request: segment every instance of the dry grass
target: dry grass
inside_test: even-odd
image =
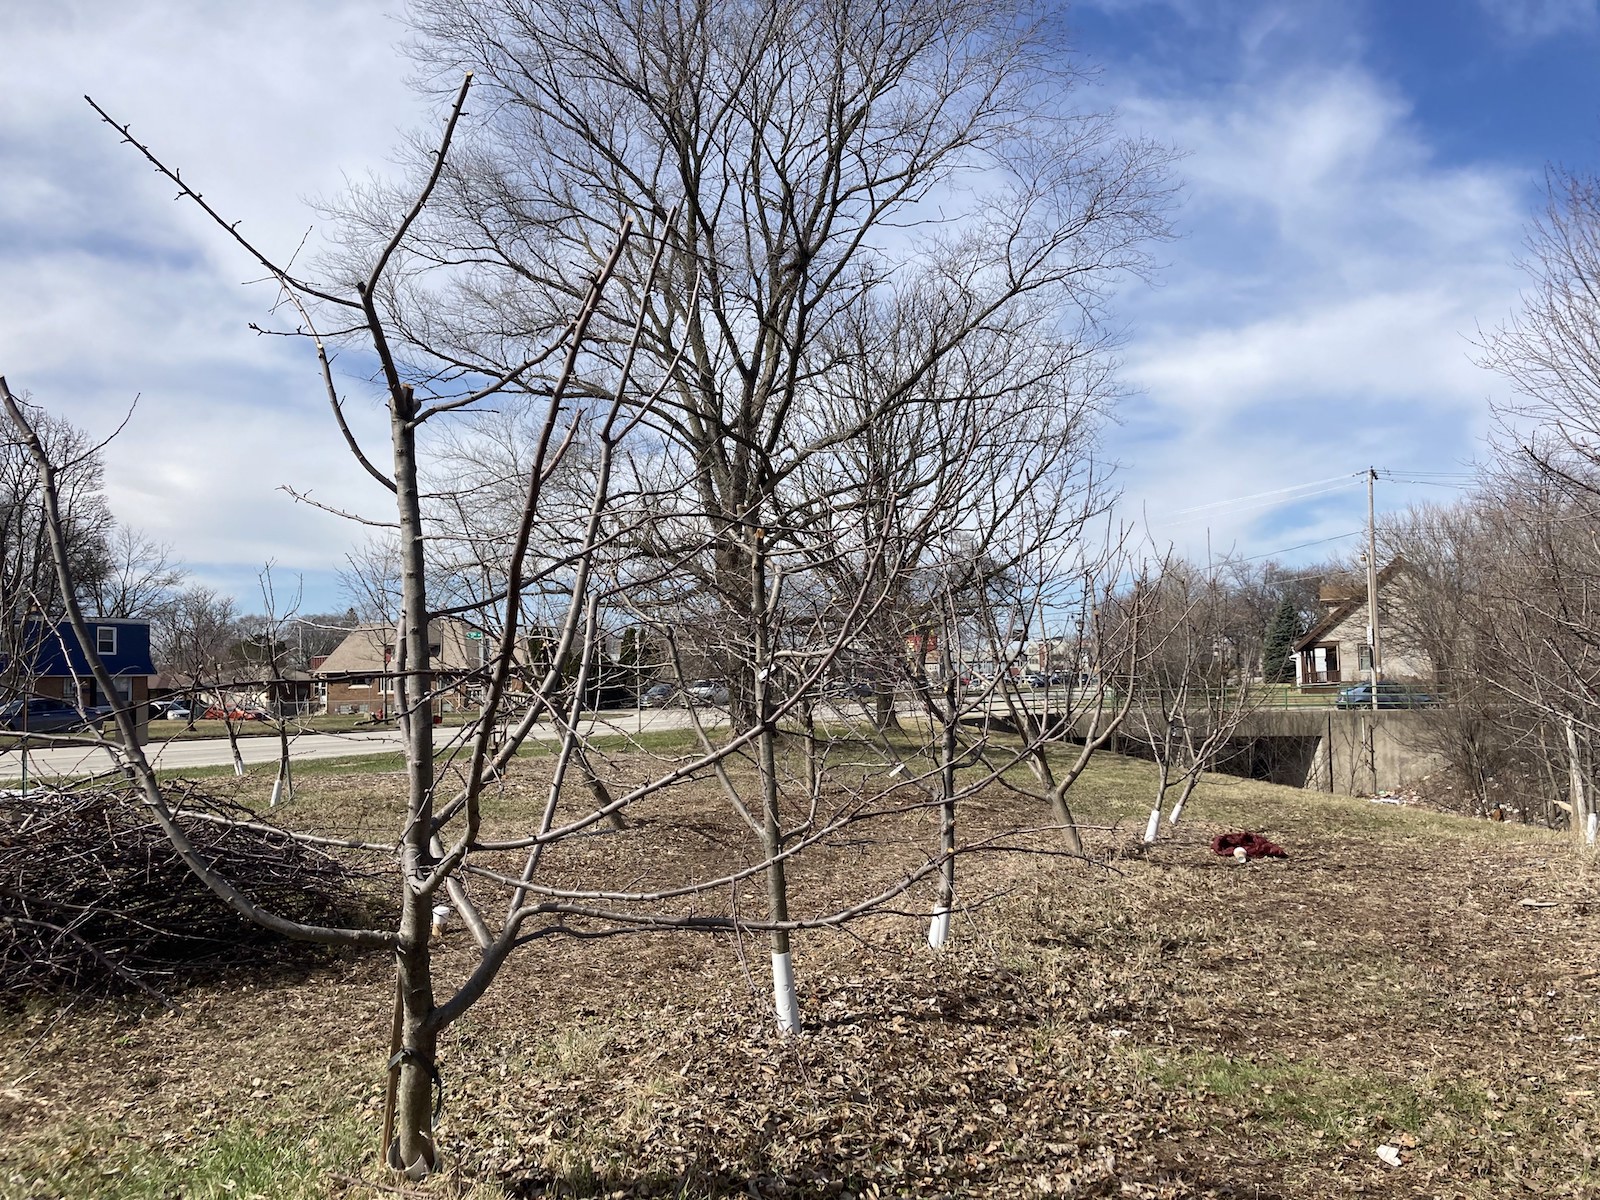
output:
[[[1146,765],[1107,757],[1074,794],[1096,863],[1006,855],[966,860],[964,894],[984,902],[957,921],[954,946],[936,955],[922,941],[928,894],[846,932],[806,933],[795,949],[807,1031],[789,1040],[771,1031],[761,942],[690,936],[543,939],[527,949],[444,1043],[446,1176],[405,1191],[416,1196],[1316,1196],[1482,1196],[1596,1194],[1596,865],[1559,836],[1221,778],[1208,780],[1178,835],[1146,853],[1134,843],[1149,804]],[[392,984],[383,961],[337,960],[265,991],[243,976],[190,992],[175,1016],[89,1003],[24,1011],[0,1036],[0,1194],[8,1196],[387,1196],[395,1193],[373,1160]],[[754,856],[711,788],[695,784],[640,815],[632,829],[566,845],[550,865],[563,879],[670,879]],[[818,912],[929,848],[936,821],[925,812],[842,839],[795,873],[797,909]],[[307,824],[387,830],[380,811],[394,777],[308,776],[294,813]],[[1212,834],[1235,827],[1257,829],[1287,847],[1290,859],[1241,867],[1208,852]],[[1033,818],[999,793],[966,810],[974,831]],[[491,819],[509,826],[538,791],[497,796]],[[446,979],[469,966],[468,946],[451,938],[440,958]],[[1403,1165],[1383,1165],[1378,1146],[1396,1147]],[[619,757],[618,774],[648,768]]]

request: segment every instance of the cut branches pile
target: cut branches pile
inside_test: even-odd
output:
[[[0,793],[0,994],[15,997],[43,992],[160,993],[241,965],[285,964],[318,952],[267,930],[224,905],[190,872],[146,807],[123,787]],[[190,783],[170,784],[168,801],[196,849],[256,901],[305,922],[323,922],[361,906],[355,878],[342,862],[253,821],[249,812]]]

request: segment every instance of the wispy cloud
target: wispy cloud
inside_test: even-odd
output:
[[[1478,0],[1479,7],[1505,32],[1519,39],[1529,41],[1572,33],[1593,33],[1600,30],[1600,0]]]
[[[1176,248],[1160,289],[1125,297],[1132,328],[1124,374],[1139,393],[1124,409],[1124,425],[1112,442],[1126,465],[1124,483],[1131,505],[1147,515],[1153,535],[1196,553],[1233,547],[1252,554],[1344,532],[1359,523],[1361,498],[1352,492],[1270,505],[1222,506],[1205,521],[1173,516],[1201,500],[1245,495],[1370,466],[1452,466],[1475,457],[1489,418],[1486,397],[1501,385],[1472,362],[1471,333],[1506,310],[1516,293],[1515,258],[1532,175],[1493,164],[1446,165],[1438,161],[1403,97],[1355,61],[1252,76],[1199,98],[1124,90],[1119,107],[1139,126],[1187,150],[1186,238]]]
[[[262,562],[329,572],[360,533],[348,524],[295,503],[277,487],[293,484],[340,508],[359,509],[377,499],[374,485],[348,467],[306,346],[252,335],[247,324],[266,319],[275,297],[270,285],[245,286],[263,272],[160,179],[83,102],[87,92],[144,139],[271,255],[292,254],[315,221],[301,197],[340,191],[345,175],[383,169],[401,131],[426,117],[391,46],[400,31],[378,0],[289,0],[269,6],[188,1],[131,5],[90,0],[60,0],[48,5],[8,5],[0,19],[8,85],[0,93],[0,156],[7,180],[0,202],[0,347],[9,381],[97,434],[112,430],[138,395],[133,420],[106,452],[112,510],[250,598]],[[350,380],[357,427],[381,439],[382,425],[359,380]]]

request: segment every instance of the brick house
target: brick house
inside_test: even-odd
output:
[[[395,699],[396,627],[387,623],[369,623],[356,626],[325,658],[313,662],[311,674],[326,713],[362,713],[385,717],[393,714]],[[440,713],[476,708],[481,693],[478,678],[487,644],[469,623],[455,618],[437,618],[430,624],[429,667],[436,673],[434,711]]]

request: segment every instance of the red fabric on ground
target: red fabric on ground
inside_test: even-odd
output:
[[[1212,841],[1211,846],[1214,853],[1225,856],[1232,855],[1237,848],[1244,848],[1246,858],[1274,857],[1287,857],[1286,851],[1282,847],[1259,835],[1249,832],[1219,834]]]

